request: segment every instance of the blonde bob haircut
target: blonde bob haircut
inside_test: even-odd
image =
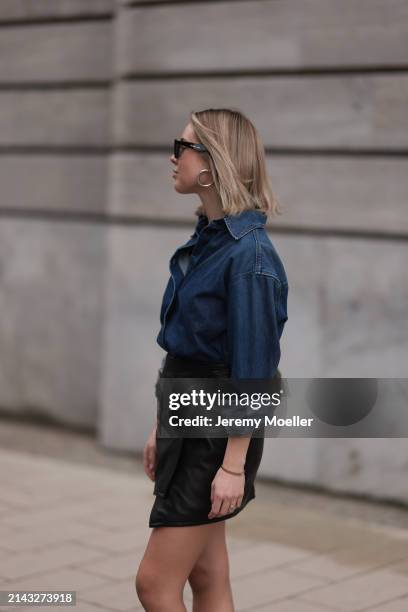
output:
[[[214,187],[220,196],[222,207],[226,215],[234,215],[246,210],[255,209],[271,215],[277,215],[282,213],[279,203],[272,190],[271,184],[266,169],[264,147],[256,129],[249,119],[240,110],[230,109],[211,109],[190,113],[191,123],[199,142],[205,145],[211,155],[206,155],[211,170],[214,182]],[[195,211],[195,215],[206,214],[201,203]]]

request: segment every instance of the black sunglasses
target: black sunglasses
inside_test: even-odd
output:
[[[192,148],[198,152],[205,153],[210,153],[203,144],[199,143],[195,143],[189,142],[185,140],[179,139],[174,139],[174,156],[177,160],[180,156],[183,148],[184,147]]]

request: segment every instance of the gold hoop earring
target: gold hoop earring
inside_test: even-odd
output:
[[[215,183],[214,182],[209,184],[202,184],[200,181],[200,175],[205,172],[210,172],[210,170],[206,169],[204,169],[199,172],[197,181],[200,186],[207,187],[211,186]]]

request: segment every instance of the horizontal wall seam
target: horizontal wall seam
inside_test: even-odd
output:
[[[81,79],[43,80],[0,81],[0,91],[15,91],[73,89],[91,89],[112,87],[134,82],[169,81],[182,79],[197,81],[210,78],[214,80],[227,78],[231,79],[269,77],[277,78],[294,77],[301,77],[334,78],[338,76],[347,76],[351,78],[359,76],[384,76],[398,74],[408,77],[408,62],[406,66],[372,67],[341,67],[293,69],[253,70],[245,71],[201,72],[182,72],[164,73],[132,72],[115,75],[102,79],[93,79],[92,76]]]
[[[11,145],[0,144],[0,156],[15,155],[19,155],[23,156],[35,154],[36,155],[47,155],[74,156],[79,154],[82,155],[101,155],[106,156],[112,153],[112,148],[108,146],[86,145]]]
[[[145,81],[168,81],[181,79],[198,80],[210,78],[216,80],[222,78],[249,78],[270,77],[278,78],[293,77],[328,77],[345,76],[354,77],[367,75],[384,76],[397,73],[408,77],[408,62],[405,66],[347,67],[334,67],[295,69],[284,69],[211,72],[179,72],[167,73],[131,72],[118,74],[102,79],[92,79],[92,76],[81,79],[43,80],[0,81],[0,91],[48,90],[81,88],[86,89],[109,87],[126,83]]]
[[[0,156],[15,155],[47,155],[52,154],[64,156],[69,156],[78,154],[91,155],[112,155],[124,153],[145,154],[168,154],[172,152],[172,147],[163,145],[135,145],[129,144],[95,145],[52,145],[40,144],[30,145],[0,144]],[[265,147],[265,153],[269,156],[312,156],[317,157],[321,156],[340,157],[374,157],[387,158],[392,157],[403,158],[408,157],[408,143],[406,149],[374,149],[329,148],[286,147]]]
[[[155,80],[193,79],[198,80],[211,78],[215,79],[224,78],[239,78],[278,77],[297,76],[301,77],[305,76],[316,77],[354,76],[375,75],[381,76],[389,74],[408,74],[408,62],[403,64],[349,65],[312,66],[288,68],[288,67],[265,69],[248,69],[208,71],[195,70],[191,71],[154,72],[148,71],[139,72],[135,71],[121,72],[114,77],[116,82],[130,81]]]
[[[162,219],[143,217],[137,217],[125,215],[114,215],[84,212],[71,212],[67,210],[56,212],[48,210],[34,209],[11,209],[4,207],[0,209],[0,217],[28,220],[43,220],[59,222],[64,221],[78,223],[89,223],[116,226],[136,226],[190,228],[195,226],[194,220]],[[267,227],[267,231],[273,234],[312,236],[326,238],[331,237],[368,240],[381,240],[403,242],[408,241],[408,233],[389,231],[371,230],[367,231],[337,228],[304,227],[294,226],[278,226]]]
[[[103,79],[89,80],[89,78],[83,79],[78,79],[58,81],[43,81],[7,82],[0,82],[0,92],[5,91],[31,91],[66,90],[79,89],[83,90],[106,89],[111,86],[111,79]]]
[[[51,24],[56,25],[62,25],[68,23],[79,23],[93,21],[111,21],[115,15],[114,11],[108,11],[110,12],[94,13],[81,13],[69,15],[29,16],[31,17],[20,18],[0,19],[0,28],[17,28],[32,27]]]
[[[196,5],[197,3],[206,4],[210,4],[231,3],[236,4],[237,2],[241,2],[248,3],[250,0],[159,0],[155,1],[143,0],[122,0],[122,7],[142,7],[150,9],[159,6],[169,6],[183,4]],[[270,2],[270,0],[262,0],[265,2]]]

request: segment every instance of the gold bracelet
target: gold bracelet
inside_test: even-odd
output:
[[[235,472],[227,469],[222,466],[224,465],[221,465],[221,469],[222,469],[228,473],[231,474],[235,475],[239,475],[239,476],[244,474],[245,472],[245,470],[244,470],[241,472]]]

